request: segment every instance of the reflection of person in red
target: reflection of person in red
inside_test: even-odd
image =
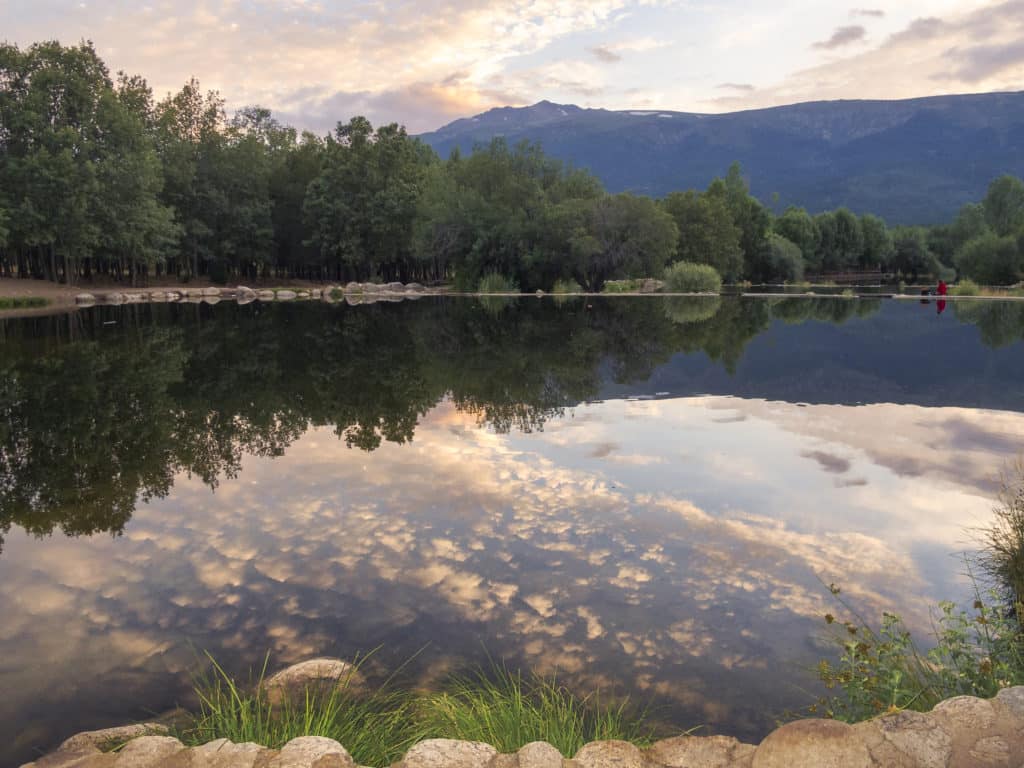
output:
[[[948,287],[944,280],[940,279],[938,283],[937,292],[938,296],[946,296],[948,292]]]
[[[937,314],[941,315],[946,308],[947,303],[945,299],[939,299],[937,302]]]

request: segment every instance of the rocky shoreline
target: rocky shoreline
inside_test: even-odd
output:
[[[962,696],[939,703],[930,713],[897,712],[855,725],[821,719],[793,721],[772,732],[758,746],[721,736],[679,736],[659,741],[644,750],[624,741],[598,741],[585,745],[570,759],[564,758],[551,744],[533,742],[510,754],[501,754],[488,744],[433,738],[414,745],[392,768],[1015,768],[1024,762],[1024,687],[1004,688],[992,701]],[[223,738],[191,749],[172,736],[165,725],[150,723],[76,734],[51,753],[21,768],[358,768],[344,746],[328,738],[311,736],[293,739],[278,750],[251,743],[235,744]],[[268,680],[266,686],[288,695],[301,693],[308,687],[345,678],[349,685],[353,668],[338,659],[314,659],[284,670]]]
[[[350,304],[371,303],[378,301],[398,301],[445,293],[446,289],[428,288],[418,283],[405,284],[397,282],[383,284],[351,282],[343,286],[331,285],[320,288],[304,288],[256,289],[241,285],[233,288],[206,287],[165,289],[88,292],[79,293],[75,297],[75,303],[80,306],[178,302],[215,304],[224,301],[232,300],[240,304],[247,304],[256,301],[300,301],[317,300],[333,303],[344,301]]]

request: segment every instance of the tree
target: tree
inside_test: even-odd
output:
[[[773,231],[780,235],[798,246],[807,266],[815,270],[821,270],[821,262],[817,260],[821,234],[813,219],[805,209],[791,206],[773,222]]]
[[[889,265],[894,252],[894,246],[892,237],[884,220],[871,214],[865,214],[860,219],[860,226],[862,234],[863,245],[859,260],[859,266],[865,269],[883,269]]]
[[[955,257],[956,266],[962,275],[984,285],[1003,285],[1016,283],[1021,279],[1024,272],[1024,264],[1017,238],[1009,236],[1001,237],[994,233],[988,233],[966,243]]]
[[[1018,178],[1005,174],[992,182],[982,204],[988,225],[998,236],[1014,235],[1024,229],[1024,183]]]
[[[591,206],[588,218],[586,233],[576,247],[580,260],[575,271],[579,280],[589,290],[600,291],[605,281],[617,276],[646,277],[660,275],[675,251],[679,234],[675,222],[649,198],[624,193],[596,200]]]
[[[761,247],[757,256],[750,265],[750,273],[753,280],[764,283],[798,282],[803,280],[805,267],[803,256],[799,247],[781,235],[771,232],[766,238]]]
[[[679,241],[673,260],[712,265],[727,282],[735,282],[742,278],[744,270],[743,252],[740,243],[741,232],[733,222],[731,213],[723,198],[700,194],[692,191],[671,193],[661,203],[661,207],[673,218],[679,231]]]
[[[725,179],[717,179],[708,187],[707,195],[723,200],[732,214],[734,223],[740,231],[740,244],[747,267],[744,272],[749,274],[749,264],[756,256],[771,224],[771,214],[758,200],[749,194],[749,185],[742,175],[742,170],[739,162],[734,162],[730,167]]]
[[[916,279],[920,274],[934,272],[938,265],[934,255],[928,250],[926,230],[919,227],[907,227],[893,230],[894,251],[892,266],[895,271],[911,279]]]

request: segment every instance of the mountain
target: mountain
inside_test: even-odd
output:
[[[541,102],[527,108],[499,108],[455,122],[419,137],[445,158],[455,146],[467,153],[477,143],[502,135],[512,144],[525,139],[540,142],[547,154],[594,172],[611,192],[629,191],[660,197],[673,190],[705,187],[714,177],[724,175],[732,161],[741,161],[753,194],[778,211],[793,203],[815,212],[845,205],[859,213],[871,212],[883,216],[891,224],[928,224],[948,221],[964,203],[981,200],[990,181],[1005,172],[1024,177],[1024,92],[931,97],[896,101],[846,101],[818,102],[716,115],[665,111],[615,111]]]

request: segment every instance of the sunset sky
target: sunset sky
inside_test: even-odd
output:
[[[134,1],[0,0],[1,38],[20,45],[54,37],[68,44],[90,38],[112,69],[145,75],[160,97],[194,74],[205,88],[221,90],[231,109],[255,102],[271,108],[289,123],[321,132],[357,113],[376,123],[398,121],[418,133],[495,106],[531,104],[543,99],[583,106],[717,112],[819,99],[892,98],[1024,88],[1024,0],[865,0],[869,5],[801,0],[549,0],[226,0]]]

